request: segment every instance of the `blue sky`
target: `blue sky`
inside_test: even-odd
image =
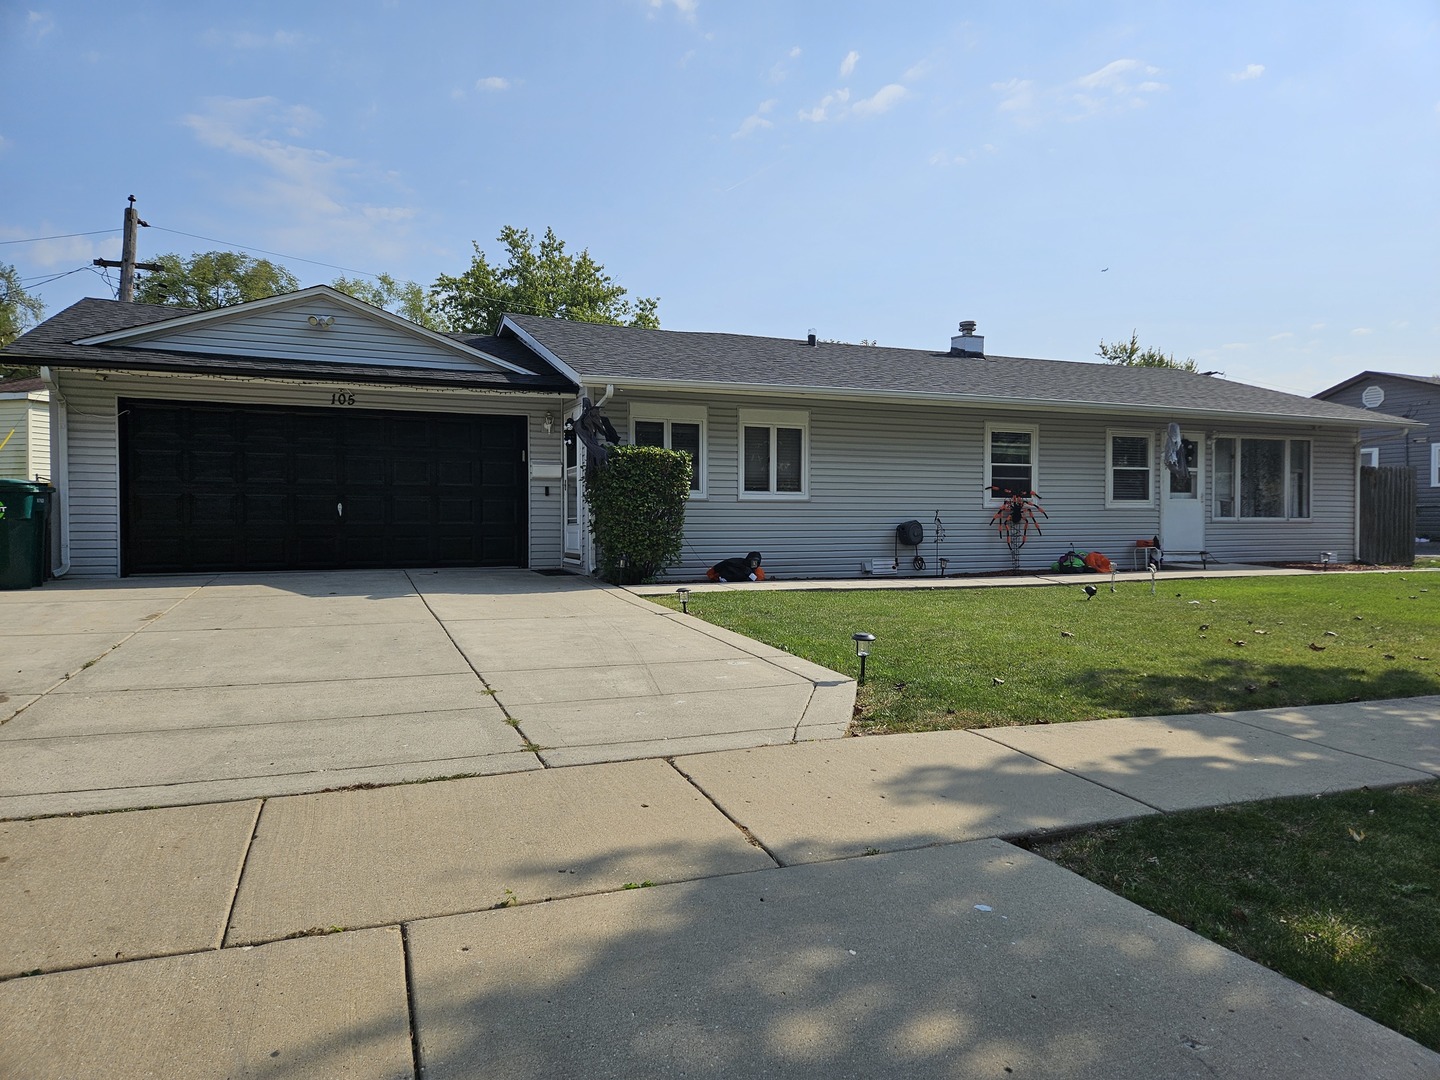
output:
[[[748,0],[574,0],[522,3],[26,3],[2,2],[0,25],[0,257],[31,283],[117,255],[125,196],[139,198],[141,258],[237,246],[272,252],[306,284],[331,281],[343,268],[429,282],[468,266],[472,240],[493,254],[502,225],[555,230],[574,250],[585,246],[633,295],[658,296],[663,327],[833,339],[944,348],[959,319],[976,319],[992,354],[1092,360],[1099,341],[1130,336],[1244,381],[1310,394],[1365,368],[1440,373],[1440,2],[1315,3],[763,2]],[[36,287],[52,313],[83,296],[114,296],[113,283],[84,270]],[[107,234],[28,243],[34,237],[109,230]]]

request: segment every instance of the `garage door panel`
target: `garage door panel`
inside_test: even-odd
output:
[[[122,405],[122,563],[125,573],[200,570],[326,569],[415,566],[526,565],[525,419],[509,417],[125,401]]]

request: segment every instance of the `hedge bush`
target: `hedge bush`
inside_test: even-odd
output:
[[[610,448],[606,466],[587,463],[584,477],[591,529],[598,548],[597,563],[601,578],[614,584],[631,585],[651,581],[681,557],[685,511],[690,489],[691,465],[689,453],[661,448],[623,445]]]

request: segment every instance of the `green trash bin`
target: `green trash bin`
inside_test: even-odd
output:
[[[0,506],[5,507],[0,522],[0,589],[18,589],[36,587],[43,584],[47,572],[48,522],[52,490],[48,484],[4,479],[0,479]]]

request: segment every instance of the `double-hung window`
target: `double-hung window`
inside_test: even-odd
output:
[[[669,406],[635,403],[631,407],[631,440],[634,445],[659,447],[689,453],[691,462],[690,498],[704,498],[706,494],[706,408],[691,406]]]
[[[1152,442],[1150,434],[1129,432],[1112,431],[1107,434],[1107,481],[1106,504],[1112,508],[1153,504],[1152,454]]]
[[[1037,484],[1038,460],[1038,428],[1032,425],[996,424],[986,424],[985,498],[988,503],[996,503],[1011,496],[1033,492]]]
[[[1310,517],[1312,464],[1310,440],[1219,437],[1215,439],[1212,477],[1213,517],[1221,519],[1301,519]]]
[[[1430,486],[1440,488],[1440,442],[1432,442],[1430,448],[1431,453],[1430,468]]]
[[[751,499],[800,499],[808,497],[809,417],[806,411],[741,408],[739,412],[741,475],[739,497]]]

